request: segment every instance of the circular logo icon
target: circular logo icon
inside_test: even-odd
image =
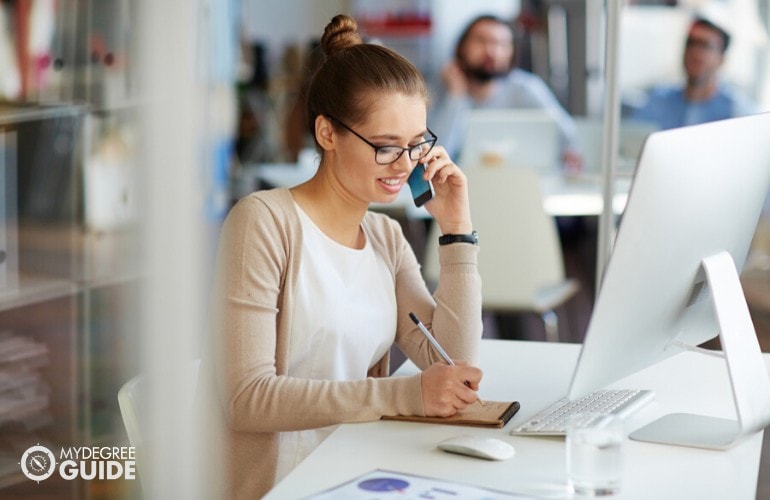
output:
[[[39,482],[46,479],[52,475],[55,469],[56,464],[54,455],[49,449],[38,444],[27,449],[22,456],[20,464],[23,474],[31,480]]]

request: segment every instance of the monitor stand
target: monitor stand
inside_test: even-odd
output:
[[[714,310],[720,331],[719,335],[730,379],[737,416],[737,420],[682,413],[668,414],[629,435],[632,440],[714,449],[727,449],[745,437],[770,425],[770,378],[764,362],[734,261],[728,252],[722,252],[703,259],[701,264],[711,291]]]

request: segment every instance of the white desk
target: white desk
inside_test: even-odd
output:
[[[500,490],[538,495],[548,498],[563,498],[566,494],[565,450],[563,437],[512,437],[507,432],[514,424],[535,413],[566,392],[580,345],[517,341],[483,340],[480,363],[485,372],[480,391],[481,398],[493,400],[519,400],[522,406],[520,411],[503,430],[385,421],[342,425],[305,460],[267,495],[268,499],[300,498],[350,480],[373,469],[384,469],[474,484]],[[760,432],[728,451],[715,451],[627,441],[623,491],[613,499],[755,499],[762,439]],[[628,421],[631,430],[672,411],[684,411],[732,418],[734,412],[724,360],[687,351],[630,377],[615,386],[653,388],[657,398]],[[492,462],[441,452],[434,447],[442,439],[468,432],[493,436],[508,441],[516,447],[516,455],[508,461]],[[417,369],[408,362],[395,375],[413,373]],[[766,363],[770,366],[770,355],[765,355]]]
[[[601,179],[597,176],[571,177],[556,174],[541,176],[541,188],[543,192],[545,212],[553,216],[597,216],[601,214],[603,206]],[[258,180],[275,187],[292,187],[308,180],[315,173],[315,167],[301,167],[296,164],[286,163],[284,164],[262,164],[242,167],[234,182],[233,196],[238,199],[250,193],[257,184]],[[426,218],[431,217],[424,208],[414,207],[408,189],[403,189],[392,204],[384,205],[374,204],[373,209],[402,209],[410,218]],[[617,179],[613,207],[616,214],[623,213],[631,183],[631,178],[627,176]]]
[[[582,176],[572,177],[557,174],[553,175],[541,175],[540,183],[543,194],[543,202],[546,213],[553,216],[598,216],[602,213],[604,204],[601,178],[597,176]],[[623,214],[633,179],[629,176],[623,176],[616,179],[612,205],[615,214]]]

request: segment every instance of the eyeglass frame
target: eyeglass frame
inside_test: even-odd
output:
[[[716,45],[711,43],[710,41],[695,37],[688,36],[685,41],[685,48],[690,49],[697,48],[712,52],[724,53],[724,48],[720,45]]]
[[[330,120],[337,123],[367,144],[375,150],[375,162],[379,165],[390,165],[397,162],[402,157],[403,153],[407,151],[409,152],[408,156],[411,161],[417,162],[429,154],[435,145],[438,139],[437,135],[428,128],[426,127],[427,132],[431,134],[432,138],[407,148],[396,145],[389,145],[377,146],[336,118],[329,115],[324,115]],[[386,163],[381,163],[377,158],[379,151],[385,148],[399,148],[402,150],[395,159]],[[423,154],[417,158],[413,158],[411,151],[418,147],[430,143],[430,148]]]

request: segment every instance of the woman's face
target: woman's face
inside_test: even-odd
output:
[[[416,163],[410,159],[406,150],[397,161],[388,165],[378,164],[375,160],[375,149],[363,140],[337,124],[339,139],[334,169],[340,185],[355,199],[365,203],[389,203],[395,200]],[[427,133],[426,122],[426,105],[422,97],[397,94],[388,94],[375,99],[371,110],[362,123],[344,123],[350,128],[375,146],[397,146],[408,148],[425,141]]]

